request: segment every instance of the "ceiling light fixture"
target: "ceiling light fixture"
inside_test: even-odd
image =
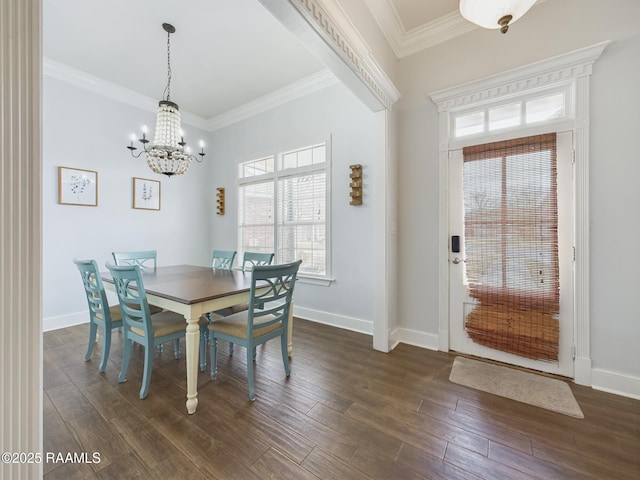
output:
[[[170,85],[172,76],[170,58],[170,35],[175,32],[175,27],[163,22],[162,27],[167,33],[167,85],[157,110],[156,124],[154,141],[150,148],[146,148],[149,141],[146,137],[147,127],[142,128],[142,138],[137,139],[143,145],[143,150],[136,154],[134,153],[137,149],[133,143],[136,139],[136,135],[132,133],[131,144],[127,147],[135,158],[139,158],[142,153],[146,154],[147,163],[153,172],[170,176],[184,174],[191,164],[192,159],[202,163],[204,155],[204,143],[200,141],[201,151],[196,156],[191,154],[186,144],[181,127],[180,113],[178,105],[170,100]]]
[[[507,32],[509,25],[515,22],[527,12],[536,2],[536,0],[460,0],[459,10],[462,16],[471,22],[488,29],[493,29],[500,28],[503,34]]]

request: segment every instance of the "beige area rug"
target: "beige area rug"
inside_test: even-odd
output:
[[[506,367],[457,356],[454,361],[449,379],[454,383],[497,395],[574,417],[584,419],[584,415],[568,385],[563,381]]]

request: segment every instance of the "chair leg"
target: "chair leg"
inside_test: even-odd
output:
[[[253,347],[252,352],[252,360],[255,361],[257,354],[257,347]]]
[[[180,351],[180,343],[179,338],[174,340],[174,355],[175,359],[179,359],[180,357],[181,352]]]
[[[234,344],[231,342],[229,342],[229,356],[233,356],[234,350]]]
[[[159,344],[157,347],[158,352],[162,353],[163,351],[163,344]]]
[[[94,322],[90,322],[89,327],[89,341],[87,351],[85,357],[85,361],[87,361],[91,358],[96,340],[97,330],[97,326]]]
[[[203,372],[206,370],[206,346],[208,334],[208,330],[205,326],[205,328],[201,328],[200,333],[200,371]]]
[[[103,329],[103,342],[101,360],[99,367],[100,373],[105,371],[108,358],[110,350],[111,340],[111,336],[112,332],[111,329]]]
[[[287,335],[285,334],[281,336],[281,346],[283,361],[284,366],[286,375],[288,378],[290,375],[290,367],[288,351],[288,346]]]
[[[145,399],[148,393],[153,365],[154,350],[152,345],[148,345],[145,349],[145,358],[143,376],[142,384],[140,392],[140,399]]]
[[[123,353],[123,357],[121,369],[118,379],[119,384],[126,381],[126,374],[128,370],[133,340],[125,339],[124,344]]]
[[[212,337],[209,338],[210,348],[210,361],[211,365],[210,376],[213,381],[217,378],[217,338]]]
[[[254,362],[252,357],[251,359],[250,351],[255,349],[247,348],[247,374],[248,378],[249,398],[253,402],[255,399],[254,374]]]

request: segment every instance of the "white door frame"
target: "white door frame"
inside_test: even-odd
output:
[[[575,344],[574,377],[575,383],[591,386],[589,286],[589,83],[593,64],[600,56],[609,42],[599,44],[457,87],[434,93],[430,97],[438,107],[439,117],[439,283],[439,351],[449,351],[449,258],[448,152],[478,142],[478,136],[465,142],[453,138],[451,132],[451,113],[459,109],[477,105],[485,105],[557,85],[567,85],[572,96],[571,109],[562,121],[533,128],[518,129],[518,135],[527,136],[552,131],[572,130],[574,135],[575,189],[575,236],[574,332]],[[484,143],[505,139],[504,135],[482,136]],[[513,129],[505,136],[514,137]]]

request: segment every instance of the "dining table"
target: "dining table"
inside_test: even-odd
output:
[[[248,302],[251,288],[251,271],[218,269],[192,265],[176,265],[174,266],[160,266],[154,269],[141,269],[143,285],[147,296],[148,303],[183,315],[186,322],[185,344],[187,393],[186,408],[189,414],[195,413],[198,405],[197,384],[199,365],[199,319],[204,314]],[[109,272],[101,272],[105,289],[115,292],[114,280]],[[292,356],[292,309],[291,307],[287,334],[288,354]]]

